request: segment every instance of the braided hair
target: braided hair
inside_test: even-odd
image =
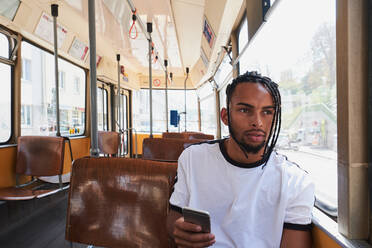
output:
[[[248,71],[234,79],[231,84],[228,85],[226,89],[226,95],[228,122],[228,126],[230,135],[239,146],[247,159],[248,157],[248,152],[243,144],[237,140],[233,131],[231,127],[231,120],[229,103],[231,103],[231,99],[234,91],[238,84],[245,83],[258,83],[264,86],[268,91],[272,97],[274,105],[274,111],[275,111],[272,122],[269,134],[267,140],[265,144],[264,151],[262,159],[253,164],[260,164],[264,163],[265,165],[270,155],[274,148],[278,138],[280,130],[281,124],[281,98],[280,93],[278,89],[278,85],[274,82],[268,77],[263,76],[255,71]]]

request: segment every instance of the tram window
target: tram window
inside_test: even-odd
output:
[[[241,52],[244,47],[248,42],[248,25],[246,16],[244,16],[241,24],[240,25],[238,36],[238,52],[241,53]]]
[[[98,88],[97,89],[97,106],[98,126],[98,130],[103,131],[107,131],[108,129],[108,119],[107,111],[108,113],[107,97],[108,93],[106,89]]]
[[[256,70],[270,77],[279,84],[282,97],[282,129],[276,148],[282,153],[286,154],[289,159],[297,163],[311,174],[316,185],[316,197],[329,211],[334,212],[337,208],[337,110],[336,87],[336,60],[335,15],[336,5],[335,0],[287,0],[280,4],[251,43],[239,62],[243,73],[247,70]],[[312,14],[317,12],[317,18]]]
[[[232,66],[230,63],[230,59],[228,55],[226,54],[219,67],[214,77],[215,81],[219,88],[220,87],[227,81],[225,80],[227,80],[232,77]]]
[[[186,119],[186,131],[198,131],[198,118],[197,99],[196,90],[186,90],[186,110],[187,114]],[[168,103],[169,103],[168,107],[169,111],[168,116],[168,120],[170,120],[170,110],[177,110],[179,113],[184,112],[184,90],[168,90]],[[179,127],[175,127],[171,125],[168,125],[169,131],[172,132],[184,131],[185,127],[185,120],[184,115],[180,115],[180,120]]]
[[[149,132],[150,128],[149,119],[149,89],[142,89],[139,91],[135,91],[133,97],[134,117],[133,117],[135,129],[139,132]],[[153,90],[153,132],[158,133],[166,132],[165,100],[165,90]],[[195,90],[187,90],[186,93],[187,102],[186,106],[187,118],[187,125],[186,127],[188,131],[198,131],[197,99]],[[168,110],[177,110],[179,113],[184,112],[184,90],[172,90],[168,90]],[[169,131],[184,131],[184,115],[181,114],[180,119],[180,124],[177,128],[168,124]],[[168,113],[168,120],[170,120],[170,113]]]
[[[0,50],[0,56],[4,58],[9,58],[9,42],[7,38],[4,34],[0,33],[0,45],[1,43]]]
[[[63,71],[59,71],[59,86],[61,90],[65,90],[65,83],[66,73]]]
[[[0,15],[4,16],[9,19],[12,20],[13,20],[14,17],[20,4],[20,0],[1,0],[0,3]]]
[[[1,84],[2,88],[0,91],[0,143],[2,143],[8,141],[11,135],[11,66],[4,64],[0,63],[0,72]]]
[[[212,83],[206,83],[203,85],[199,88],[198,88],[197,92],[200,99],[203,99],[212,94],[213,94],[213,88],[211,84]]]
[[[0,74],[1,82],[0,84],[2,88],[0,91],[0,143],[6,142],[10,139],[11,133],[11,73],[12,69],[10,65],[4,64],[0,62]],[[0,56],[5,58],[9,58],[9,42],[6,36],[0,33]]]
[[[22,45],[22,61],[30,61],[30,67],[32,71],[28,80],[23,76],[21,83],[21,106],[29,106],[30,111],[21,116],[21,123],[26,123],[20,127],[22,135],[56,135],[56,95],[55,84],[54,61],[53,55],[23,40]],[[83,134],[85,129],[85,91],[80,90],[78,93],[75,88],[85,89],[85,71],[81,68],[63,59],[58,59],[59,71],[59,89],[60,127],[61,136],[71,136]],[[30,121],[28,121],[28,113],[30,113]],[[79,82],[79,86],[75,85]]]
[[[146,133],[150,131],[150,108],[149,97],[150,91],[147,89],[142,89],[138,91],[134,91],[133,98],[134,103],[133,105],[134,109],[133,113],[135,114],[133,118],[135,127],[138,132],[144,132]],[[165,113],[165,94],[164,90],[153,90],[152,95],[153,103],[152,101],[153,121],[153,133],[161,133],[165,131],[166,127],[165,118],[166,120]]]
[[[74,81],[74,93],[78,95],[79,93],[80,95],[80,87],[81,85],[80,78],[75,76]]]
[[[31,79],[31,63],[30,59],[25,59],[27,58],[23,59],[22,60],[22,74],[21,78],[24,80],[30,81]]]
[[[201,114],[201,131],[206,134],[216,135],[216,129],[217,131],[216,124],[216,114],[215,107],[216,107],[214,94],[205,99],[201,100],[200,104]]]

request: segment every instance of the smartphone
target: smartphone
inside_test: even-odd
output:
[[[206,211],[199,210],[190,208],[188,207],[184,207],[182,210],[185,223],[186,222],[187,222],[199,225],[202,229],[202,232],[209,233],[210,233],[211,230],[210,225],[210,216],[208,212]]]

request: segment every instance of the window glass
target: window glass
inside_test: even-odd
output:
[[[216,118],[216,108],[215,99],[214,95],[211,96],[205,99],[200,102],[201,114],[201,131],[206,134],[210,134],[216,136],[217,131],[216,124],[217,123]]]
[[[4,34],[0,33],[0,56],[8,59],[9,57],[9,42],[7,38]]]
[[[11,20],[13,20],[14,17],[20,4],[20,0],[0,0],[0,15],[1,15]]]
[[[213,94],[213,88],[210,82],[207,82],[197,89],[197,93],[200,99],[202,99]]]
[[[97,88],[97,102],[98,130],[102,131],[106,131],[108,130],[107,111],[108,113],[107,102],[107,90],[102,88]]]
[[[246,16],[244,16],[239,30],[238,37],[238,53],[239,53],[243,50],[244,46],[248,43],[248,25]]]
[[[24,58],[23,60],[22,58],[22,72],[21,76],[22,80],[27,81],[31,81],[31,60],[29,59]]]
[[[0,143],[6,142],[10,138],[11,134],[11,66],[4,64],[0,63],[0,76],[1,80],[0,84],[2,88],[0,91]],[[0,39],[0,47],[3,45],[7,46],[9,44],[3,44]]]
[[[215,80],[218,87],[221,87],[229,77],[232,77],[232,66],[230,63],[230,59],[228,55],[229,54],[226,54],[217,71],[214,77]]]
[[[141,90],[133,92],[133,112],[134,114],[133,119],[135,128],[139,132],[150,132],[149,93],[149,89],[141,89]],[[166,131],[165,94],[165,90],[153,90],[153,133],[161,133]],[[186,90],[187,104],[186,108],[187,116],[186,122],[187,124],[187,131],[195,131],[198,129],[197,98],[195,90]],[[184,90],[168,90],[168,111],[169,109],[168,118],[170,123],[170,110],[177,110],[179,114],[184,111]],[[179,131],[177,130],[184,131],[184,114],[180,114],[180,123],[179,127],[168,125],[169,131]]]
[[[185,111],[184,98],[184,90],[168,90],[168,104],[169,102],[168,110],[169,108],[168,118],[169,124],[168,122],[169,131],[172,132],[185,131],[185,115],[183,114],[180,115],[180,122],[178,128],[170,124],[170,110],[177,110],[179,114]],[[198,131],[198,115],[197,100],[197,96],[195,90],[186,90],[186,131]]]
[[[26,66],[30,60],[30,74],[27,68],[23,70],[21,85],[21,107],[21,112],[25,113],[21,115],[21,135],[55,135],[57,126],[56,119],[56,93],[55,86],[54,57],[49,53],[27,42],[22,42],[22,60]],[[59,83],[60,87],[59,96],[60,118],[60,131],[62,136],[71,136],[83,134],[85,129],[85,91],[81,90],[77,94],[75,85],[78,77],[79,89],[85,89],[85,71],[81,68],[70,63],[62,59],[58,59],[59,67]]]
[[[334,0],[288,0],[281,2],[247,49],[240,61],[242,73],[248,70],[257,70],[263,74],[270,77],[279,84],[282,97],[282,127],[280,137],[277,144],[277,149],[286,155],[291,160],[296,162],[304,169],[309,172],[316,184],[316,198],[333,211],[337,206],[337,141],[336,60],[335,11],[336,4]],[[317,12],[317,18],[312,14]]]

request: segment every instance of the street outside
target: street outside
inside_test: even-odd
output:
[[[327,149],[315,147],[307,146],[299,146],[298,151],[290,150],[278,150],[278,153],[282,154],[287,156],[290,161],[294,162],[299,165],[302,169],[306,170],[311,176],[315,184],[316,190],[316,198],[323,203],[333,208],[337,208],[337,152]]]

